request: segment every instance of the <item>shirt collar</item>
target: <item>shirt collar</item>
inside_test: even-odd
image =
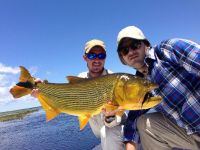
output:
[[[154,64],[155,60],[156,62],[155,53],[155,49],[152,47],[148,49],[147,50],[145,54],[145,60],[144,60],[145,62],[148,66],[148,74],[151,75],[151,71],[152,71]]]
[[[109,74],[108,73],[107,68],[106,70],[105,67],[101,75],[101,76]],[[88,71],[87,76],[89,79],[90,77],[89,72]]]
[[[145,59],[148,58],[156,60],[155,59],[155,49],[153,47],[149,47],[151,48],[148,48],[145,54],[146,55]]]

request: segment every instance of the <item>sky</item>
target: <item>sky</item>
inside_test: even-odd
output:
[[[87,66],[83,59],[84,46],[87,41],[93,39],[99,39],[105,42],[107,50],[107,57],[105,67],[115,72],[120,72],[135,73],[134,69],[121,64],[116,51],[117,43],[117,34],[123,28],[132,25],[139,27],[143,32],[152,45],[156,45],[163,40],[171,38],[185,38],[200,43],[200,13],[199,8],[200,4],[200,0],[169,0],[167,1],[155,0],[83,0],[0,0],[0,112],[40,106],[39,102],[34,98],[30,96],[26,96],[18,99],[13,99],[8,90],[18,82],[19,74],[19,66],[25,66],[35,78],[46,79],[50,82],[59,83],[65,82],[65,76],[70,75],[78,75],[79,73],[87,70]]]

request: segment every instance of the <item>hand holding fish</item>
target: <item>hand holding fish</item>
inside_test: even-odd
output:
[[[126,114],[124,114],[124,109],[120,109],[119,106],[115,106],[112,102],[112,100],[106,102],[108,103],[103,106],[106,106],[102,109],[102,113],[104,117],[104,123],[106,126],[111,128],[118,125],[123,121],[125,120],[126,116]]]
[[[38,90],[40,89],[33,89],[31,93],[31,97],[32,96],[36,98],[38,97],[40,91]],[[35,79],[34,82],[37,83],[43,83],[43,80],[39,79]]]
[[[31,93],[31,97],[32,96],[36,98],[38,97],[40,91],[38,90],[40,89],[33,89]]]
[[[124,110],[120,109],[116,109],[112,111],[106,111],[106,108],[104,108],[103,110],[102,108],[102,113],[104,116],[104,123],[107,127],[111,128],[116,126],[122,123],[127,117],[125,113],[124,114]],[[122,116],[117,114],[120,114],[118,113],[122,114]]]
[[[122,112],[123,114],[124,110],[125,109],[121,109],[119,108],[118,110],[118,108],[112,111],[106,111],[106,108],[104,108],[103,107],[102,112],[105,116],[106,117],[114,116],[118,113]]]

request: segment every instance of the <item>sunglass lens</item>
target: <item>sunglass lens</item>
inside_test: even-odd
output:
[[[129,45],[129,46],[122,48],[121,47],[121,51],[122,55],[127,55],[129,52],[130,48],[133,50],[135,50],[139,48],[140,48],[141,44],[141,42],[139,41],[132,41]]]
[[[138,49],[141,45],[141,42],[139,41],[135,41],[130,44],[131,49],[136,50],[134,49]]]
[[[127,48],[123,48],[121,51],[123,55],[127,55],[129,51],[129,47],[125,47]]]
[[[105,59],[106,58],[106,54],[104,53],[100,53],[99,55],[98,53],[98,58],[101,59]]]
[[[87,56],[88,59],[93,60],[97,58],[98,56],[98,58],[103,60],[104,59],[106,58],[106,54],[104,53],[98,53],[100,54],[92,53],[88,53]]]
[[[96,59],[97,55],[94,53],[88,53],[87,56],[87,58],[91,60]]]

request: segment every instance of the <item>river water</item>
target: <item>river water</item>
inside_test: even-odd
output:
[[[14,120],[6,122],[0,122],[0,150],[92,150],[95,146],[99,144],[99,140],[94,136],[88,124],[83,131],[79,131],[79,125],[77,117],[71,116],[65,114],[61,114],[54,119],[48,122],[46,122],[45,118],[45,114],[43,110],[39,110],[39,111],[31,114],[20,120]]]

